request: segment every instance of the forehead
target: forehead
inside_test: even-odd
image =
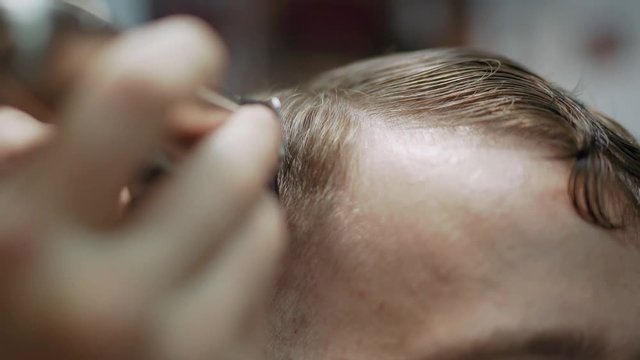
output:
[[[470,131],[443,129],[400,129],[374,127],[364,131],[354,159],[351,192],[359,204],[367,203],[367,209],[386,212],[385,218],[413,224],[429,232],[443,231],[449,237],[468,232],[487,235],[494,230],[509,231],[516,226],[522,235],[522,226],[535,228],[536,236],[553,224],[545,223],[543,228],[538,220],[550,218],[561,227],[580,225],[582,229],[596,230],[580,221],[571,204],[568,192],[569,166],[567,162],[552,160],[552,151],[512,138],[486,138]]]
[[[353,334],[378,340],[388,349],[399,347],[427,352],[438,343],[444,345],[504,331],[560,329],[589,330],[606,336],[613,343],[623,344],[637,342],[633,334],[640,324],[640,257],[635,250],[623,246],[606,233],[585,223],[573,210],[567,191],[568,164],[549,160],[549,152],[511,140],[491,142],[473,135],[440,130],[367,129],[362,135],[356,154],[350,189],[350,199],[343,204],[350,215],[342,239],[332,244],[334,276],[325,284],[335,290],[330,295],[318,298],[317,315],[329,308],[331,316],[322,317],[346,335],[337,337],[354,346]]]

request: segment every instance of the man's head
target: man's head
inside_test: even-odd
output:
[[[275,298],[272,322],[272,350],[274,357],[302,359],[491,359],[586,358],[585,353],[624,359],[640,354],[640,254],[636,249],[640,203],[640,150],[630,135],[614,122],[576,101],[570,95],[505,58],[466,50],[439,50],[389,56],[353,64],[322,75],[303,87],[283,93],[287,154],[279,176],[280,196],[288,215],[294,241]]]

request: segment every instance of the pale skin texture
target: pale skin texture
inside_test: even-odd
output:
[[[289,260],[281,285],[283,289],[302,289],[298,311],[287,311],[284,296],[277,315],[286,318],[280,325],[280,350],[274,351],[274,358],[301,359],[391,359],[442,360],[463,358],[458,352],[469,350],[490,338],[503,345],[516,347],[519,341],[537,331],[579,334],[584,340],[585,354],[561,356],[556,349],[549,355],[527,351],[485,355],[480,349],[467,359],[586,359],[590,358],[632,360],[640,355],[640,251],[623,243],[623,239],[585,223],[573,209],[567,190],[569,164],[548,159],[549,151],[515,138],[492,143],[468,131],[390,129],[377,125],[362,131],[353,159],[349,185],[343,203],[336,206],[341,217],[332,221],[337,236],[318,240],[309,258]]]
[[[144,359],[181,360],[255,358],[263,351],[264,304],[287,239],[277,200],[266,187],[277,165],[281,129],[272,112],[263,107],[245,107],[221,123],[206,126],[193,118],[216,118],[183,104],[194,97],[196,90],[221,76],[226,51],[215,34],[202,23],[191,19],[178,18],[154,24],[118,38],[84,68],[77,69],[79,81],[57,118],[55,130],[12,108],[0,111],[0,317],[0,359]],[[197,143],[187,151],[173,173],[154,189],[136,211],[123,211],[118,195],[173,135],[187,136]],[[175,121],[187,117],[184,134],[174,134]]]

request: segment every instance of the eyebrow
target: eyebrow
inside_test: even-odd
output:
[[[580,331],[545,331],[531,334],[504,332],[495,333],[488,338],[481,341],[475,341],[470,344],[444,349],[439,351],[423,360],[490,360],[507,359],[525,356],[534,356],[542,358],[569,359],[594,360],[604,359],[606,347],[602,339],[594,336],[590,337]]]

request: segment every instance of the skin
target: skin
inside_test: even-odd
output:
[[[192,103],[197,89],[220,77],[225,51],[216,35],[200,21],[178,17],[146,26],[118,37],[76,73],[78,79],[56,114],[55,129],[14,108],[0,109],[0,330],[0,359],[168,359],[254,359],[263,349],[264,305],[281,255],[286,245],[286,233],[278,202],[266,185],[277,167],[281,127],[270,110],[262,107],[243,107],[220,123],[218,113],[204,112]],[[139,177],[140,171],[174,137],[182,138],[189,145],[174,164],[174,171],[146,193],[136,207],[123,209],[120,194]],[[209,126],[197,119],[211,119]]]
[[[567,358],[638,359],[640,337],[640,252],[625,243],[623,236],[606,232],[583,221],[573,209],[567,189],[570,164],[549,160],[550,152],[520,139],[488,140],[469,132],[391,129],[377,126],[364,130],[353,161],[352,182],[337,209],[341,217],[331,221],[336,234],[313,245],[313,256],[288,259],[279,293],[301,291],[295,303],[284,295],[276,299],[277,319],[274,358],[309,359],[563,359]],[[484,356],[484,342],[488,339],[504,347],[515,346],[521,339],[536,331],[575,333],[586,339],[584,355],[562,355],[554,350],[548,357],[536,351]],[[476,356],[462,357],[455,353],[477,348]]]

